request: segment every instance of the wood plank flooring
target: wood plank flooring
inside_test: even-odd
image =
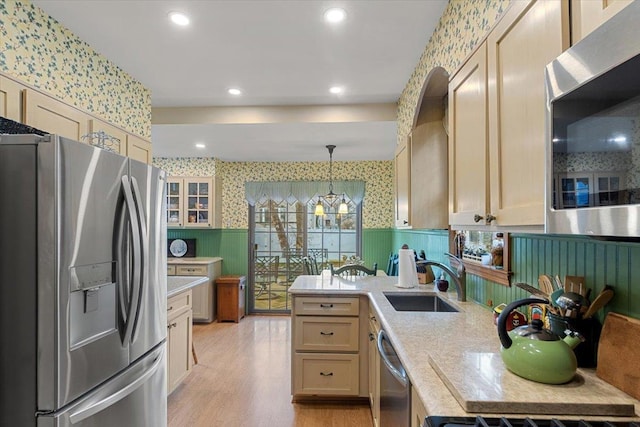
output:
[[[362,404],[314,404],[291,403],[290,386],[290,316],[247,316],[238,323],[194,324],[193,339],[199,361],[189,376],[168,398],[168,427],[175,427],[331,427],[372,427],[372,420],[369,407]]]

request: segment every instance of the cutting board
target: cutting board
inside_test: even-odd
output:
[[[635,319],[615,313],[607,313],[599,342],[596,374],[600,378],[627,393],[635,398],[640,400],[640,320]]]
[[[559,385],[540,384],[517,376],[506,369],[499,353],[472,352],[467,351],[454,358],[447,354],[431,354],[428,361],[464,410],[477,413],[566,415],[595,416],[635,416],[635,400],[620,390],[597,377],[594,370],[580,369],[571,382]]]

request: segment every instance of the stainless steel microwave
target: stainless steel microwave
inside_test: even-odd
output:
[[[634,2],[550,63],[545,69],[547,98],[546,214],[545,231],[549,233],[640,238],[640,24],[640,1]]]

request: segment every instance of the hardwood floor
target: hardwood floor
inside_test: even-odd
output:
[[[193,339],[199,362],[188,377],[168,398],[168,427],[174,427],[317,427],[372,427],[372,420],[369,407],[361,404],[313,404],[291,403],[290,386],[290,316],[247,316],[238,323],[215,323],[203,325],[195,324],[193,330]]]

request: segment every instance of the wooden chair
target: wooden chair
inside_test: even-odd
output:
[[[271,295],[270,290],[271,285],[277,283],[279,267],[279,256],[256,256],[255,261],[255,298],[257,299],[266,292],[267,296],[266,299],[270,298]]]
[[[377,264],[376,262],[371,270],[366,267],[361,265],[351,264],[342,266],[336,269],[330,263],[331,271],[331,275],[338,275],[342,277],[349,278],[361,277],[370,275],[375,276],[377,273]]]

